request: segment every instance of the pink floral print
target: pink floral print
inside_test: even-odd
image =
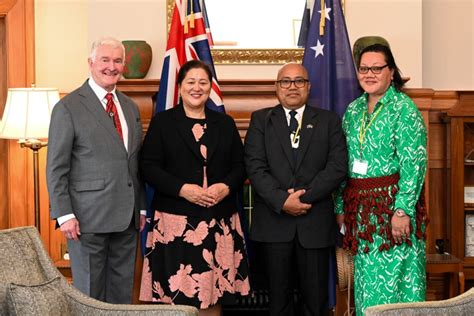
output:
[[[197,285],[197,281],[193,279],[190,275],[192,271],[191,265],[185,265],[181,264],[179,269],[175,275],[171,276],[169,280],[170,290],[173,292],[179,291],[188,297],[193,297],[196,292]]]
[[[192,128],[192,131],[196,141],[197,142],[201,139],[204,134],[206,128],[206,124],[203,125],[198,123],[195,123]]]
[[[166,244],[173,241],[177,237],[182,236],[185,228],[186,228],[187,220],[185,216],[182,216],[155,211],[154,219],[156,224],[153,228],[147,235],[152,235],[147,237],[147,246],[153,247],[156,242],[160,242]]]
[[[191,243],[196,246],[202,244],[202,241],[207,237],[208,233],[208,225],[203,221],[199,223],[198,227],[194,230],[192,228],[186,231],[184,235],[184,241]]]
[[[139,299],[143,301],[152,301],[152,274],[150,269],[149,260],[146,256],[143,261],[141,284],[139,296]]]
[[[160,283],[158,281],[154,281],[156,282],[153,282],[153,292],[157,293],[160,298],[159,300],[158,300],[154,298],[153,297],[153,301],[157,302],[160,301],[159,302],[171,304],[172,303],[172,299],[168,296],[165,295],[164,292],[163,288],[162,288]]]
[[[225,293],[239,293],[243,295],[249,295],[250,287],[246,269],[244,275],[239,275],[239,268],[244,258],[241,249],[235,249],[234,236],[243,236],[237,212],[233,215],[228,223],[223,219],[217,221],[213,219],[208,222],[204,221],[198,222],[197,227],[192,227],[185,216],[168,214],[155,211],[155,225],[151,237],[154,248],[159,244],[166,244],[180,241],[195,246],[202,245],[208,236],[211,228],[214,234],[208,237],[215,240],[215,249],[202,248],[202,260],[207,266],[207,270],[198,272],[194,270],[193,263],[181,263],[178,270],[171,274],[168,280],[168,296],[159,281],[153,281],[149,259],[144,259],[140,297],[141,300],[175,304],[175,300],[180,294],[190,298],[196,298],[200,303],[199,308],[204,309],[216,304]]]
[[[194,136],[196,142],[199,142],[203,136],[207,127],[206,123],[204,125],[197,123],[195,123],[192,128],[192,132]],[[203,166],[203,183],[202,187],[206,190],[208,186],[207,175],[207,170],[206,166]],[[201,143],[199,146],[199,149],[201,154],[205,161],[206,159],[207,161],[207,146]]]
[[[224,234],[221,235],[217,233],[215,235],[215,239],[217,244],[217,248],[215,254],[216,260],[220,267],[226,270],[230,268],[234,263],[234,244],[232,235],[230,235],[230,230],[228,226],[222,225],[223,230]],[[241,262],[238,262],[237,264],[237,265]]]

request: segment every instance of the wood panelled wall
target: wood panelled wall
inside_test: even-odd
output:
[[[27,87],[34,83],[34,0],[2,0],[0,6],[0,113],[3,114],[7,88],[22,87]],[[16,141],[0,140],[0,228],[28,225],[34,225],[34,216],[32,158],[31,152],[20,148]],[[42,234],[45,241],[49,241],[49,233]],[[47,209],[47,201],[43,202],[43,207]]]
[[[7,89],[7,68],[6,45],[1,44],[6,42],[6,25],[5,16],[0,16],[0,114],[3,114],[3,111],[6,99]],[[0,228],[4,228],[8,227],[8,200],[7,181],[0,181],[0,194],[3,198],[0,199]],[[8,156],[7,141],[0,140],[0,179],[5,179],[8,171]],[[6,10],[1,12],[7,12]]]
[[[35,83],[34,24],[34,0],[1,0],[0,5],[0,112],[2,116],[8,88],[29,87]],[[19,226],[34,225],[35,218],[34,211],[34,196],[32,150],[25,148],[21,148],[16,140],[6,140],[0,139],[0,229]],[[51,252],[60,237],[59,233],[54,232],[54,227],[49,218],[49,202],[47,196],[45,173],[46,150],[39,150],[40,171],[40,195],[41,213],[40,220],[42,229],[41,236],[47,248]]]
[[[430,211],[429,239],[427,250],[434,253],[436,240],[442,240],[445,246],[446,251],[451,251],[451,244],[453,241],[449,240],[450,232],[450,221],[453,220],[449,208],[449,197],[448,193],[450,161],[449,158],[449,140],[447,134],[447,125],[443,118],[445,113],[459,102],[461,92],[449,91],[437,91],[434,96],[429,117],[430,132],[429,137],[429,144],[430,148],[429,155],[429,165],[430,181],[429,185],[430,195]],[[463,179],[458,180],[463,182]]]

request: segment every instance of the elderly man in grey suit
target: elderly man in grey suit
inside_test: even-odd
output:
[[[142,140],[142,127],[138,108],[131,99],[116,90],[116,84],[120,78],[124,68],[124,48],[121,42],[112,38],[103,38],[93,44],[88,61],[91,77],[80,87],[66,96],[55,105],[52,115],[49,132],[49,146],[47,160],[47,182],[51,205],[51,217],[57,219],[60,229],[67,239],[74,285],[84,293],[94,298],[111,303],[132,303],[134,267],[137,247],[137,229],[143,229],[144,223],[140,223],[140,210],[145,210],[145,193],[138,175],[138,155]]]

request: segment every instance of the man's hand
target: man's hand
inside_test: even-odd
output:
[[[288,214],[294,216],[298,216],[306,214],[309,209],[311,208],[311,204],[301,203],[300,198],[305,192],[305,190],[303,189],[296,191],[292,189],[287,190],[290,194],[285,202],[283,206],[283,211],[284,211]]]
[[[61,225],[60,228],[61,231],[67,239],[70,239],[76,241],[78,240],[80,235],[81,235],[80,230],[79,221],[75,218],[71,218],[73,219],[68,220]]]
[[[204,207],[211,207],[214,203],[214,198],[204,189],[200,186],[195,184],[184,184],[179,192],[179,196],[184,198],[190,202]]]
[[[142,232],[145,227],[146,223],[146,215],[140,214],[140,220],[139,227],[139,231]]]

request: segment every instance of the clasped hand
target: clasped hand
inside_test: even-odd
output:
[[[226,184],[222,183],[217,183],[210,186],[206,189],[198,185],[194,184],[184,184],[179,192],[179,196],[184,198],[190,202],[208,208],[213,206],[217,204],[225,198],[230,192],[229,188]]]
[[[400,244],[410,238],[410,218],[408,215],[401,217],[394,215],[391,220],[392,231],[392,235],[394,239],[397,244]]]
[[[300,201],[300,197],[305,194],[305,190],[303,189],[299,189],[301,190],[294,191],[294,189],[289,189],[288,192],[290,194],[287,198],[283,206],[283,211],[290,215],[295,216],[305,215],[310,208],[311,208],[311,204],[304,203]]]

